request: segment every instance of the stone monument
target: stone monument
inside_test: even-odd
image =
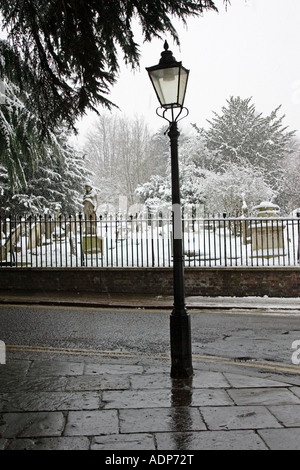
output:
[[[279,224],[276,220],[280,210],[279,206],[268,201],[263,201],[262,203],[252,209],[256,212],[257,221],[251,223],[251,228],[252,234],[251,238],[252,242],[252,249],[255,251],[261,251],[263,257],[273,257],[274,255],[281,256],[283,255],[284,243],[284,236],[283,232],[286,224],[282,223]]]
[[[90,184],[86,184],[85,189],[86,191],[83,200],[83,208],[86,226],[84,231],[88,234],[96,234],[96,221],[97,217],[96,213],[98,205],[98,201],[97,194]]]
[[[94,253],[98,254],[102,254],[103,250],[103,239],[97,235],[97,214],[98,202],[97,193],[95,189],[88,183],[85,186],[85,193],[83,199],[84,225],[84,230],[85,234],[83,237],[83,251],[90,254]]]

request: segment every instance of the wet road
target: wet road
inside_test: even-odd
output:
[[[99,309],[75,307],[10,306],[0,305],[0,339],[8,345],[20,345],[82,349],[96,349],[102,351],[126,351],[147,354],[169,354],[169,310],[121,309]],[[193,354],[218,356],[232,358],[277,361],[291,364],[292,348],[293,341],[300,340],[300,317],[295,314],[268,314],[261,312],[247,312],[191,311]]]

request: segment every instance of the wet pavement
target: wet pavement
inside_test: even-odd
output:
[[[6,364],[0,364],[0,450],[88,450],[117,451],[137,451],[148,450],[152,452],[166,451],[184,455],[185,451],[210,450],[248,449],[252,450],[285,449],[300,450],[300,366],[270,363],[245,364],[224,358],[193,356],[194,375],[191,379],[177,380],[170,378],[170,359],[163,355],[155,356],[113,351],[100,351],[27,348],[9,347],[6,353]],[[2,292],[0,298],[1,303],[43,302],[48,303],[73,303],[72,296],[55,294],[42,296],[34,293],[22,293],[18,296]],[[299,308],[296,299],[285,301],[275,300],[261,299],[256,301],[256,308],[275,308],[284,311],[292,309],[297,314]],[[172,303],[170,298],[162,299],[146,297],[142,299],[135,297],[126,305],[157,308],[169,307]],[[238,308],[234,299],[198,299],[202,306],[204,301],[212,308],[217,302],[223,304],[224,308]],[[93,296],[81,295],[79,302],[104,306],[107,299],[100,300]],[[240,299],[240,309],[248,302],[254,307],[254,299]],[[126,298],[110,298],[111,304],[124,303]],[[197,306],[197,299],[187,299],[191,303]]]

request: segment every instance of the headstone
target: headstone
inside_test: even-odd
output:
[[[263,220],[251,223],[251,231],[252,249],[255,251],[262,250],[264,255],[275,254],[275,250],[278,255],[280,254],[278,250],[284,248],[284,239],[283,232],[285,228],[285,224],[281,223],[277,223],[277,221],[271,219],[278,217],[280,210],[279,206],[268,201],[264,201],[252,209],[256,212],[256,217]]]

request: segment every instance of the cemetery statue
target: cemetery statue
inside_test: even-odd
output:
[[[84,212],[84,216],[86,221],[86,233],[93,234],[91,233],[96,233],[96,217],[97,219],[96,213],[98,205],[98,202],[96,190],[92,188],[91,184],[86,184],[85,187],[86,192],[83,199]]]

